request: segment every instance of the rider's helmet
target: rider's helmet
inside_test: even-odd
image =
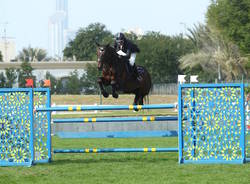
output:
[[[116,42],[119,44],[123,44],[125,42],[125,38],[126,39],[124,34],[122,33],[118,33],[116,37]]]

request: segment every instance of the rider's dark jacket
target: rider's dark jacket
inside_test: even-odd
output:
[[[126,59],[130,59],[131,53],[139,53],[140,51],[137,45],[135,44],[131,41],[127,39],[124,39],[124,41],[122,49],[122,51],[127,55],[123,56]],[[119,42],[115,42],[114,47],[117,50],[115,51],[119,51],[120,49],[120,44]]]

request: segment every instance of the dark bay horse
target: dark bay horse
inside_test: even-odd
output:
[[[118,98],[118,94],[117,91],[121,91],[128,94],[135,94],[133,105],[143,105],[143,98],[148,95],[152,85],[151,81],[151,77],[149,73],[145,68],[141,66],[137,66],[138,75],[137,79],[128,72],[128,62],[125,58],[120,58],[115,49],[108,44],[103,46],[97,44],[98,48],[97,54],[98,58],[98,69],[102,71],[102,76],[98,80],[98,84],[99,84],[102,95],[107,98],[109,96],[108,92],[104,89],[104,85],[105,86],[111,85],[112,89],[112,95],[114,98]]]

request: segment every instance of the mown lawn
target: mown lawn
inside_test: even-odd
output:
[[[100,154],[93,153],[89,154],[57,154],[53,156],[53,162],[49,164],[39,164],[30,168],[22,167],[0,167],[0,183],[15,183],[19,184],[40,183],[60,184],[79,183],[97,184],[114,183],[134,184],[157,183],[217,183],[250,183],[250,164],[238,165],[223,165],[219,164],[211,165],[178,165],[178,153],[102,153]],[[121,138],[113,139],[61,139],[53,137],[53,148],[82,148],[87,147],[91,148],[118,147],[177,147],[177,137],[159,138],[151,138],[125,139]]]
[[[51,96],[51,100],[52,104],[61,105],[71,105],[75,104],[80,105],[97,105],[101,104],[106,105],[116,105],[120,104],[125,105],[129,105],[133,103],[134,95],[119,94],[119,98],[116,99],[111,96],[107,98],[101,97],[99,96],[101,95],[53,95]],[[149,104],[157,104],[172,103],[176,103],[178,98],[177,95],[150,95],[149,98]]]

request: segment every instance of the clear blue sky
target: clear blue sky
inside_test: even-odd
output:
[[[195,24],[205,22],[205,16],[206,10],[211,0],[127,0],[123,1],[113,0],[68,0],[69,18],[69,27],[76,31],[81,27],[86,27],[91,23],[98,22],[103,23],[108,29],[114,33],[132,28],[139,27],[145,32],[150,31],[155,31],[170,35],[175,35],[185,31],[185,27],[191,27]],[[56,0],[0,0],[0,23],[7,22],[7,36],[14,37],[16,42],[17,52],[23,48],[29,46],[47,49],[48,45],[48,19],[55,11]],[[3,37],[3,25],[0,24],[0,37]]]

